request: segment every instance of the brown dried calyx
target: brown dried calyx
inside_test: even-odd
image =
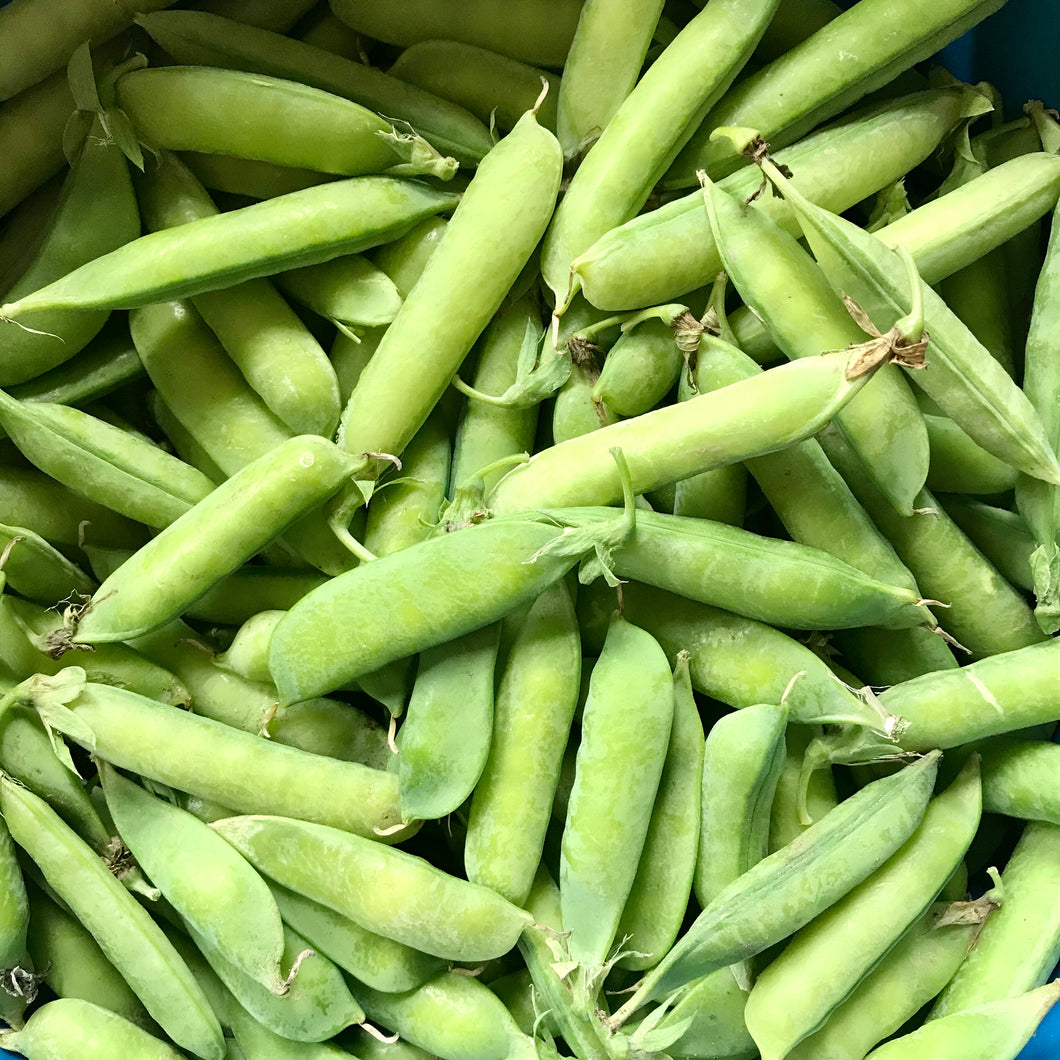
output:
[[[846,347],[850,357],[845,375],[846,380],[852,380],[874,370],[881,364],[893,362],[906,369],[920,369],[926,367],[926,351],[929,339],[927,332],[922,332],[917,339],[910,338],[902,328],[901,321],[884,334],[880,332],[864,310],[855,300],[844,294],[843,302],[851,316],[862,330],[872,337],[865,342]]]

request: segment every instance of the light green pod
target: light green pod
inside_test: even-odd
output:
[[[757,1049],[747,1030],[743,1016],[749,987],[739,982],[735,968],[721,968],[692,983],[672,1007],[668,1009],[656,1025],[661,1030],[677,1026],[686,1020],[692,1020],[679,1038],[667,1048],[667,1054],[674,1057],[713,1058],[720,1060],[739,1060],[757,1056]]]
[[[608,352],[599,376],[593,384],[591,393],[594,402],[602,403],[614,416],[636,416],[648,411],[663,400],[677,381],[685,358],[676,343],[671,325],[662,319],[650,319],[623,333]]]
[[[0,823],[0,973],[4,981],[0,989],[0,1016],[8,1025],[18,1028],[22,1026],[24,1010],[34,998],[36,984],[32,978],[33,967],[27,947],[27,935],[30,912],[26,888],[16,854],[14,843],[6,825]]]
[[[507,652],[496,694],[490,754],[472,797],[464,849],[464,864],[469,880],[490,887],[519,906],[527,900],[540,861],[551,808],[559,779],[559,772],[577,702],[582,662],[578,627],[568,589],[562,580],[541,594],[531,608]]]
[[[821,735],[821,727],[804,725],[788,725],[785,736],[785,755],[778,777],[770,817],[768,852],[772,853],[791,842],[811,824],[835,807],[838,801],[830,762],[813,772],[803,790],[802,769],[806,751],[810,741]]]
[[[932,903],[964,855],[979,825],[981,800],[978,758],[972,755],[956,780],[929,804],[915,832],[878,870],[796,934],[758,977],[750,993],[745,1014],[748,1029],[761,1050],[763,1060],[782,1060],[799,1041],[818,1027]],[[822,959],[831,966],[827,976],[814,976],[810,970],[819,967]]]
[[[533,1039],[523,1034],[502,1001],[475,978],[447,970],[414,990],[400,994],[386,993],[355,984],[369,1018],[397,1032],[400,1036],[443,1060],[534,1060],[536,1053]]]
[[[568,944],[571,959],[578,962],[584,976],[592,976],[607,959],[637,871],[665,761],[674,711],[673,680],[665,653],[651,634],[616,615],[611,621],[601,654],[593,668],[583,714],[574,785],[570,796],[561,845],[559,883],[563,924],[570,933]]]
[[[156,1037],[122,1016],[89,1001],[75,998],[58,998],[38,1008],[23,1029],[14,1031],[0,1031],[0,1046],[16,1050],[32,1060],[109,1060],[119,1055],[125,1060],[183,1060],[184,1056],[165,1041]],[[222,1060],[226,1055],[223,1043],[219,1040],[218,1060]]]
[[[713,726],[706,737],[701,786],[701,826],[695,874],[695,895],[704,909],[727,887],[767,855],[772,805],[785,753],[784,737],[788,715],[786,707],[761,704],[751,706],[723,716]]]
[[[362,255],[348,255],[315,265],[311,265],[277,274],[275,281],[282,291],[320,315],[347,325],[371,327],[387,324],[393,320],[401,306],[402,299],[394,283],[383,271]]]
[[[368,255],[372,261],[388,275],[395,284],[402,299],[407,296],[425,269],[428,261],[435,251],[448,225],[447,219],[437,216],[432,216],[422,220],[400,237],[373,249]]]
[[[942,1019],[930,1021],[917,1030],[884,1044],[868,1055],[871,1060],[1014,1060],[1032,1036],[1042,1019],[1060,997],[1060,980],[1014,997],[956,1012]]]
[[[9,779],[0,776],[0,807],[14,839],[26,850],[48,882],[90,932],[160,1026],[178,1044],[206,1060],[222,1060],[224,1049],[221,1029],[195,979],[150,916],[112,875],[97,854],[74,834],[44,801]]]
[[[267,664],[268,643],[273,630],[285,611],[281,610],[266,610],[253,615],[240,626],[227,649],[216,658],[217,664],[249,680],[262,683],[270,682],[271,678]]]
[[[418,857],[337,829],[281,817],[249,816],[217,821],[212,826],[263,872],[278,883],[335,910],[375,932],[434,955],[460,961],[490,960],[509,951],[531,917],[490,890],[446,874]],[[449,915],[439,920],[438,910],[446,909]]]
[[[0,524],[0,553],[7,552],[3,572],[8,585],[17,592],[37,602],[50,606],[74,594],[90,595],[96,586],[94,579],[31,529]]]
[[[500,631],[497,623],[420,653],[417,674],[397,741],[400,802],[403,817],[406,821],[439,819],[458,809],[472,792],[485,765],[493,730],[494,674]]]
[[[284,940],[280,914],[266,884],[252,867],[213,831],[193,815],[151,795],[103,762],[99,770],[107,805],[119,833],[147,875],[186,922],[192,923],[200,934],[208,935],[235,965],[276,995],[287,989],[279,972]]]
[[[1017,734],[1011,738],[1000,738],[983,744],[980,749],[982,757],[984,810],[1024,820],[1038,820],[1060,824],[1060,750],[1060,745],[1044,740],[1025,739]]]
[[[626,953],[617,965],[638,970],[655,966],[677,938],[688,908],[700,840],[700,793],[704,754],[703,726],[690,684],[687,656],[679,656],[673,677],[674,712],[666,758],[637,871],[616,932]]]
[[[416,988],[445,967],[445,961],[370,931],[348,918],[321,904],[277,884],[269,886],[285,923],[336,964],[366,985],[388,993],[402,992]]]
[[[931,453],[931,462],[927,479],[927,487],[934,492],[973,494],[999,494],[1011,489],[1016,485],[1017,472],[1013,467],[989,453],[976,443],[948,417],[925,414],[923,418],[927,429]]]
[[[1012,585],[1033,592],[1033,577],[1030,559],[1036,547],[1036,542],[1025,519],[1019,513],[971,499],[952,496],[940,498],[947,513],[974,544]]]
[[[233,1002],[230,1008],[229,1022],[234,1036],[230,1041],[230,1050],[233,1046],[240,1051],[235,1058],[226,1056],[226,1060],[343,1060],[350,1055],[333,1041],[317,1042],[308,1042],[293,1040],[271,1030]]]

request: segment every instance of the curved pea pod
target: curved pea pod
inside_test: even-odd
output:
[[[935,779],[939,753],[934,751],[891,776],[869,783],[818,821],[787,846],[764,858],[721,892],[700,915],[662,961],[642,979],[635,992],[606,1023],[614,1029],[645,1002],[671,993],[685,983],[755,954],[793,933],[848,893],[884,863],[915,830],[923,816]]]
[[[984,811],[1003,814],[1023,820],[1041,820],[1060,825],[1060,785],[1056,782],[1060,774],[1060,746],[1048,741],[1024,739],[1018,734],[1010,738],[1001,738],[987,742],[979,747],[982,758]]]
[[[730,173],[744,163],[736,149],[709,136],[719,126],[751,125],[781,146],[792,143],[818,124],[844,111],[847,107],[956,38],[1001,6],[1002,0],[948,0],[926,13],[914,0],[899,3],[877,2],[852,11],[845,11],[800,44],[748,77],[709,112],[665,178],[667,186],[678,187],[694,185],[696,170],[705,169],[713,179]]]
[[[247,974],[233,961],[230,954],[218,946],[216,940],[199,931],[185,919],[184,927],[200,952],[242,1008],[267,1029],[283,1038],[301,1042],[324,1042],[349,1025],[364,1022],[364,1012],[350,992],[340,971],[333,963],[310,948],[302,937],[288,927],[283,928],[284,941],[280,972],[288,986],[282,994],[275,993]]]
[[[140,233],[139,218],[126,161],[120,148],[105,136],[97,118],[64,184],[64,191],[33,261],[4,296],[13,301],[52,282],[70,271],[135,239]],[[30,314],[25,323],[28,329],[6,328],[0,355],[0,385],[22,383],[58,365],[79,352],[101,329],[109,314],[105,311],[84,313],[57,310]]]
[[[939,996],[929,1015],[931,1021],[1016,996],[1039,987],[1049,978],[1060,955],[1060,922],[1057,899],[1060,858],[1060,825],[1034,821],[1026,825],[1002,874],[1003,900],[1002,908],[991,914],[965,960]]]
[[[636,874],[666,756],[674,710],[673,680],[664,651],[649,633],[616,615],[611,621],[601,654],[593,668],[584,709],[573,785],[568,804],[561,845],[559,881],[561,909],[571,959],[579,964],[585,977],[592,977],[607,959]]]
[[[1018,996],[956,1012],[944,1018],[930,1021],[917,1030],[886,1043],[869,1054],[872,1060],[994,1060],[1014,1060],[1033,1035],[1040,1022],[1060,997],[1060,982],[1055,982]]]
[[[990,495],[1003,493],[1016,486],[1017,472],[1013,467],[989,453],[969,438],[965,432],[947,417],[924,413],[923,417],[930,443],[931,461],[926,482],[929,489],[935,492]]]
[[[289,268],[316,263],[344,254],[358,252],[396,238],[425,217],[454,208],[459,196],[433,189],[428,185],[395,177],[367,176],[335,181],[140,237],[111,252],[99,257],[28,296],[0,308],[5,317],[40,308],[139,307],[174,298],[188,297]],[[306,225],[306,216],[317,216],[319,224]]]
[[[49,639],[62,626],[62,619],[55,611],[45,609],[29,601],[11,596],[5,596],[0,599],[0,634],[3,638],[0,656],[25,678],[35,673],[56,674],[64,665],[47,654]],[[177,706],[188,705],[191,701],[190,691],[176,675],[124,644],[111,644],[91,653],[86,653],[81,660],[90,679],[127,688],[139,694]]]
[[[78,1056],[86,1060],[106,1060],[119,1055],[126,1060],[182,1060],[183,1055],[165,1041],[149,1033],[121,1015],[86,1000],[71,998],[59,998],[40,1006],[22,1030],[0,1032],[0,1046],[13,1049],[35,1060],[67,1060]],[[215,1055],[220,1059],[226,1056],[223,1044]]]
[[[275,282],[286,294],[324,317],[343,324],[373,327],[391,323],[403,302],[395,284],[384,272],[362,255],[350,255],[278,274]]]
[[[281,817],[249,816],[216,821],[211,825],[269,878],[346,916],[370,930],[433,955],[459,961],[489,960],[510,951],[530,919],[529,914],[507,902],[493,891],[446,874],[418,857],[334,828]],[[445,918],[439,918],[438,909],[448,910]]]
[[[253,615],[240,625],[227,649],[216,657],[216,664],[249,680],[262,683],[272,681],[267,662],[268,644],[275,626],[285,614],[285,610],[269,609]]]
[[[770,817],[768,852],[773,852],[788,844],[816,820],[835,807],[837,798],[834,778],[829,764],[814,771],[804,786],[803,767],[807,749],[812,740],[821,736],[822,730],[818,726],[796,725],[788,726],[785,736],[785,757],[779,772]]]
[[[207,66],[172,66],[132,71],[116,79],[116,104],[126,113],[141,136],[152,146],[242,157],[351,177],[371,174],[430,175],[444,179],[453,175],[458,165],[455,159],[445,159],[416,133],[400,133],[387,121],[361,105],[296,81]]]
[[[637,214],[657,182],[709,109],[722,97],[746,61],[776,9],[778,0],[724,0],[710,4],[694,16],[646,70],[580,163],[551,222],[542,247],[542,274],[559,310],[567,304],[574,290],[571,263],[604,234]]]
[[[355,460],[322,437],[299,435],[243,468],[127,560],[102,586],[77,624],[75,636],[80,643],[126,640],[159,628],[182,612],[224,575],[232,572],[297,519],[336,491],[355,466]]]
[[[368,1017],[396,1032],[403,1038],[444,1060],[532,1060],[536,1054],[533,1040],[522,1033],[502,1001],[477,979],[446,970],[414,990],[400,994],[386,993],[355,984],[354,988],[365,1005]]]
[[[23,454],[44,472],[70,488],[132,519],[160,528],[176,520],[213,490],[214,483],[198,470],[155,445],[82,410],[48,402],[20,402],[0,390],[0,422]]]
[[[902,628],[935,622],[918,594],[903,586],[885,584],[819,549],[758,535],[713,520],[638,511],[636,529],[629,542],[613,551],[613,569],[621,577],[649,585],[771,625],[791,629],[836,629],[862,625]],[[603,521],[612,510],[599,508],[545,509],[560,522],[576,526]]]
[[[390,663],[495,622],[560,579],[579,557],[545,550],[564,534],[557,528],[536,522],[493,520],[419,543],[334,578],[299,601],[277,625],[270,643],[269,667],[284,703],[296,702],[334,689]],[[400,626],[392,625],[385,616],[395,614],[395,607],[401,614]]]
[[[878,365],[859,364],[856,353],[838,351],[786,364],[711,392],[616,423],[541,451],[501,479],[486,500],[497,515],[533,508],[615,503],[621,496],[621,484],[609,450],[620,447],[628,464],[635,493],[643,493],[697,473],[779,449],[815,434],[867,383]]]
[[[1028,474],[1049,482],[1060,483],[1060,469],[1035,408],[991,354],[933,291],[921,281],[924,304],[924,327],[929,336],[928,358],[932,370],[913,373],[913,380],[967,433],[987,451]],[[795,210],[813,253],[834,287],[856,301],[880,330],[892,326],[908,302],[907,271],[900,256],[877,238],[839,217],[811,204],[767,160],[763,167]]]
[[[638,969],[654,966],[671,947],[679,933],[689,903],[699,844],[700,794],[704,749],[703,728],[689,679],[687,657],[679,656],[673,677],[674,712],[666,758],[636,874],[616,932],[627,952],[617,963],[622,967]]]
[[[138,22],[177,62],[243,70],[298,81],[349,99],[382,114],[408,123],[438,149],[457,158],[461,165],[474,166],[492,147],[488,128],[466,110],[359,61],[334,54],[305,42],[287,37],[269,27],[260,27],[207,11],[174,11],[141,15]]]
[[[33,968],[27,947],[27,932],[30,912],[26,888],[16,855],[14,843],[6,825],[0,823],[0,975],[4,984],[0,988],[0,1015],[7,1024],[17,1028],[22,1026],[24,1009],[35,999],[36,983],[33,978]]]
[[[288,986],[280,976],[280,960],[283,950],[283,933],[279,912],[266,884],[251,866],[203,822],[184,810],[156,798],[103,762],[99,770],[108,807],[119,833],[145,872],[185,921],[191,923],[224,951],[230,961],[273,993],[282,994]]]
[[[402,813],[405,820],[439,819],[458,809],[471,794],[485,765],[493,730],[494,674],[500,631],[496,624],[473,631],[451,642],[422,652],[406,713],[398,738],[399,756],[397,762]]]
[[[534,0],[515,11],[502,13],[485,0],[473,0],[456,11],[438,6],[428,0],[398,0],[384,10],[365,0],[337,0],[332,10],[344,23],[368,36],[393,44],[405,46],[427,39],[455,39],[478,45],[530,63],[561,67],[573,36],[581,6],[573,0]]]
[[[266,278],[260,277],[235,286],[201,294],[194,299],[194,305],[246,379],[270,409],[295,432],[331,435],[340,412],[336,376],[317,340]],[[145,226],[155,231],[218,214],[216,206],[190,170],[170,152],[158,152],[152,156],[143,175],[135,183]]]
[[[70,706],[92,730],[95,753],[115,766],[246,813],[267,812],[286,813],[372,836],[398,823],[397,778],[384,771],[275,743],[217,722],[168,707],[120,689],[89,683]],[[227,763],[239,761],[239,770],[232,770]]]
[[[74,594],[90,595],[95,587],[95,581],[62,553],[30,529],[0,524],[0,552],[6,552],[3,569],[7,584],[17,592],[35,601],[49,606]]]
[[[706,738],[700,788],[702,813],[694,889],[701,908],[706,908],[718,894],[767,855],[772,804],[783,762],[787,713],[786,707],[760,704],[723,716],[712,726]]]
[[[1012,585],[1030,591],[1034,590],[1030,558],[1037,546],[1026,521],[1016,512],[990,505],[976,500],[952,496],[940,498],[946,512],[990,562]]]
[[[338,439],[352,453],[381,452],[399,456],[444,393],[456,371],[505,298],[538,243],[553,210],[561,181],[562,155],[554,135],[538,125],[533,111],[529,111],[481,162],[436,247],[359,378],[343,412]],[[431,357],[423,357],[423,336],[431,335]]]
[[[760,973],[750,993],[745,1014],[747,1025],[765,1060],[785,1057],[794,1045],[818,1027],[907,930],[928,909],[964,855],[978,827],[981,810],[981,792],[977,757],[971,756],[954,783],[929,803],[915,832],[881,867],[787,942],[783,952]],[[822,957],[831,968],[827,977],[814,976],[810,970],[819,967]]]
[[[672,326],[662,319],[650,319],[622,333],[608,352],[598,378],[593,384],[591,394],[594,402],[601,403],[616,416],[629,417],[645,413],[662,401],[678,379],[684,360],[682,352],[675,341]]]
[[[568,589],[561,580],[538,596],[511,644],[499,680],[495,702],[492,740],[484,771],[472,795],[464,852],[464,864],[469,880],[489,887],[520,906],[527,900],[541,857],[550,811],[557,788],[561,763],[577,702],[582,662],[578,627]]]
[[[399,993],[419,986],[444,968],[445,961],[368,930],[352,920],[321,904],[276,884],[270,887],[284,922],[333,962],[371,988],[389,993]]]
[[[541,91],[543,80],[549,85],[549,93],[539,111],[539,123],[555,133],[557,126],[556,116],[560,79],[556,74],[491,50],[459,41],[445,39],[420,41],[404,49],[387,72],[389,76],[464,108],[483,122],[495,122],[497,128],[506,131],[514,127],[521,115],[533,106]]]
[[[70,830],[44,801],[4,777],[0,777],[0,807],[13,837],[39,867],[45,879],[91,933],[154,1018],[174,1042],[206,1060],[221,1060],[224,1054],[222,1031],[193,976],[149,915],[112,875],[97,855]]]
[[[984,97],[966,88],[952,87],[918,93],[861,110],[778,151],[775,158],[793,171],[793,181],[812,202],[839,213],[898,179],[929,156],[959,120],[987,105]],[[618,310],[663,303],[712,281],[722,264],[699,189],[654,210],[645,212],[606,233],[571,264],[586,299],[603,309]],[[799,232],[796,218],[781,198],[760,195],[752,204],[791,234]],[[735,198],[746,200],[760,183],[759,175],[749,166],[717,182],[720,188]]]
[[[764,212],[751,209],[707,180],[704,191],[709,219],[724,267],[744,301],[761,318],[783,352],[791,359],[817,355],[823,350],[855,346],[868,338],[830,285],[826,275],[790,234],[774,224]],[[902,514],[911,515],[915,498],[927,476],[930,455],[927,430],[911,389],[895,364],[882,365],[871,383],[835,416],[834,424],[858,455],[869,476]]]
[[[970,741],[1057,720],[1054,691],[1060,665],[1060,644],[1052,638],[1037,644],[984,658],[959,669],[924,675],[891,687],[879,695],[882,705],[901,714],[907,724],[898,735],[901,746],[908,750],[954,747]]]

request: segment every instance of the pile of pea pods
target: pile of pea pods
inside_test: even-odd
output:
[[[955,81],[937,52],[1002,6],[998,0],[523,0],[209,0],[123,4],[14,0],[0,12],[0,1045],[32,1060],[679,1060],[1016,1060],[1060,992],[1060,747],[1051,740],[1060,711],[1060,242],[1060,119],[1037,101],[1007,122],[994,88]]]

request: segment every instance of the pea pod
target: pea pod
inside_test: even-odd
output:
[[[335,491],[352,469],[353,460],[324,438],[300,435],[244,468],[127,560],[101,587],[77,625],[76,638],[82,643],[124,640],[158,629],[176,616],[225,574],[237,568],[296,519]]]
[[[768,856],[722,891],[707,907],[664,959],[642,979],[635,992],[606,1022],[614,1029],[648,1000],[666,995],[695,978],[753,955],[795,931],[849,892],[887,860],[918,826],[933,787],[939,754],[935,751],[893,775],[868,784],[808,828],[798,839]]]
[[[332,54],[314,45],[285,36],[271,28],[202,10],[150,13],[140,16],[137,21],[177,62],[243,70],[297,81],[351,100],[391,118],[407,122],[441,152],[454,156],[463,165],[475,165],[492,147],[487,128],[464,109],[426,91],[421,90],[358,60]]]
[[[15,840],[23,847],[52,886],[92,934],[155,1019],[176,1043],[206,1060],[221,1060],[224,1054],[222,1031],[192,975],[149,915],[117,881],[92,850],[77,837],[44,801],[6,777],[0,777],[0,807]]]
[[[335,910],[377,933],[435,955],[454,960],[487,960],[509,951],[531,917],[490,890],[449,875],[413,855],[334,828],[281,817],[255,816],[228,818],[211,825],[263,873],[284,886]],[[448,915],[440,920],[437,909],[446,908]]]
[[[368,109],[339,96],[286,79],[206,66],[172,66],[130,71],[115,82],[115,102],[127,114],[144,140],[155,147],[232,155],[352,177],[368,174],[429,175],[445,179],[454,175],[458,165],[455,159],[445,159],[416,133],[398,133],[390,123]]]
[[[1060,807],[1055,779],[1060,758],[1060,746],[1048,741],[1022,739],[1019,735],[990,741],[982,747],[984,810],[1024,820],[1041,820],[1060,825]]]
[[[105,1060],[118,1054],[129,1060],[181,1060],[182,1054],[165,1041],[156,1037],[117,1013],[86,1000],[71,998],[60,998],[49,1002],[37,1009],[23,1029],[0,1031],[0,1045],[18,1050],[21,1054],[41,1060],[62,1060],[76,1056],[89,1060]],[[220,1059],[226,1056],[223,1044],[215,1055]]]
[[[173,298],[188,297],[288,268],[325,261],[342,254],[358,252],[397,237],[425,217],[454,207],[458,196],[395,177],[369,176],[340,180],[164,230],[146,235],[92,261],[33,293],[0,308],[3,317],[43,308],[138,307]],[[324,219],[321,225],[305,225],[304,218],[311,215]]]
[[[4,568],[7,584],[17,592],[35,601],[49,606],[74,594],[90,594],[95,587],[94,580],[63,554],[30,529],[0,524],[0,552],[6,552]]]
[[[592,671],[583,717],[575,774],[563,830],[559,881],[561,909],[571,959],[579,963],[586,981],[606,962],[624,908],[634,882],[666,756],[674,710],[673,681],[665,653],[651,635],[617,615],[612,620],[600,655]],[[615,813],[621,798],[623,810]]]

